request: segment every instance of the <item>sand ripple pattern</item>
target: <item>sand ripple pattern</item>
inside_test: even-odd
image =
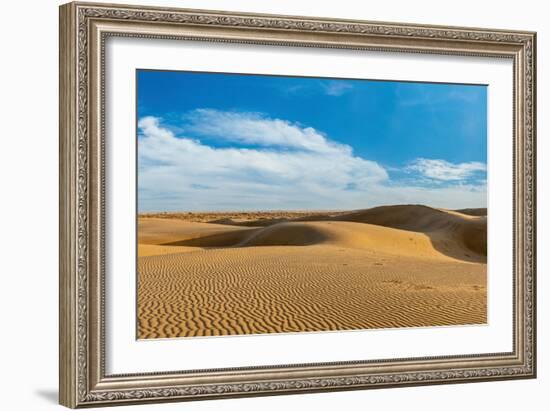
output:
[[[411,327],[487,323],[486,280],[486,265],[449,259],[424,259],[340,246],[336,244],[316,244],[305,246],[260,246],[188,250],[181,253],[167,253],[140,257],[138,263],[138,338],[182,337],[369,329],[376,328]]]

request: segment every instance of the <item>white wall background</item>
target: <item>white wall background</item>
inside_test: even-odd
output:
[[[57,122],[58,102],[58,0],[31,0],[4,2],[2,6],[0,84],[0,278],[0,378],[2,390],[0,408],[7,410],[45,410],[62,409],[57,405],[58,295],[57,288],[58,240],[57,217],[58,185]],[[550,175],[549,144],[545,136],[549,134],[550,85],[545,73],[550,72],[550,28],[544,2],[534,0],[512,1],[505,0],[495,1],[464,0],[460,2],[389,0],[380,2],[293,0],[227,0],[223,2],[212,0],[127,0],[138,4],[347,18],[403,22],[534,30],[538,32],[538,126],[539,188],[538,199],[539,379],[533,380],[453,385],[211,401],[194,403],[132,406],[124,409],[149,410],[198,410],[353,409],[396,409],[400,407],[428,410],[496,409],[503,410],[546,410],[550,385],[550,352],[549,339],[550,303],[546,296],[550,294],[548,236],[545,230],[550,228],[550,189],[543,187],[545,176]]]

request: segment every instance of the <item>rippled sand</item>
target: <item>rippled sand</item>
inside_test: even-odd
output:
[[[263,219],[262,223],[221,219],[223,225],[173,218],[139,218],[138,301],[138,338],[178,337],[383,328],[486,323],[486,217],[415,206],[395,206],[332,216],[314,215],[314,222],[303,216],[286,221]]]

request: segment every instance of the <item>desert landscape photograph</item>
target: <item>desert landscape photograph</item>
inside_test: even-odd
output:
[[[487,323],[487,93],[485,85],[453,84],[148,70],[137,70],[137,339],[224,336],[420,327],[482,325]]]

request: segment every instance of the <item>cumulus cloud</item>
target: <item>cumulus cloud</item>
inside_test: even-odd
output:
[[[258,114],[205,110],[194,110],[186,117],[188,121],[176,132],[163,125],[161,119],[154,117],[142,117],[138,123],[138,205],[140,211],[250,210],[301,209],[358,209],[387,204],[422,204],[447,208],[482,207],[486,205],[486,186],[460,180],[486,168],[478,163],[453,164],[440,160],[419,159],[405,167],[409,172],[446,183],[437,187],[391,180],[386,169],[376,162],[357,156],[349,146],[332,141],[329,137],[312,128]],[[224,141],[231,144],[207,144],[211,139]]]
[[[406,171],[419,173],[423,176],[433,180],[446,181],[463,181],[486,171],[486,164],[478,162],[451,163],[447,161],[439,159],[432,159],[418,158],[412,162],[406,167]]]
[[[371,186],[389,179],[386,170],[375,162],[354,156],[350,147],[332,142],[311,128],[305,128],[280,120],[253,115],[204,111],[195,119],[191,128],[196,131],[200,128],[198,118],[208,122],[201,130],[212,134],[226,134],[224,139],[258,145],[260,148],[212,147],[190,137],[177,135],[160,124],[159,118],[147,117],[140,119],[138,147],[139,161],[139,197],[140,209],[174,209],[178,210],[223,209],[330,208],[329,204],[334,204],[335,196],[345,196],[352,185],[355,192],[365,192]]]
[[[247,145],[272,146],[299,149],[321,153],[337,153],[350,154],[352,150],[349,146],[330,141],[318,131],[310,127],[303,128],[298,125],[279,119],[270,119],[259,113],[226,112],[210,109],[197,109],[185,116],[190,123],[185,130],[201,135],[214,136],[220,139]]]

